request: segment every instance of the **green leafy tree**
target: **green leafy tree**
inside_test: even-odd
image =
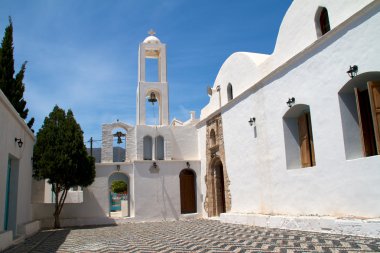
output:
[[[116,180],[112,182],[111,187],[112,192],[117,193],[123,193],[128,191],[128,187],[126,183],[124,181],[120,180]]]
[[[67,113],[56,105],[52,112],[46,117],[42,126],[37,135],[37,140],[34,147],[33,158],[33,177],[38,180],[47,179],[52,186],[52,190],[55,196],[54,227],[59,229],[60,225],[59,216],[62,210],[68,191],[71,187],[78,186],[87,187],[93,183],[95,176],[95,162],[93,157],[88,156],[83,139],[83,133],[80,126],[76,121],[70,108]]]
[[[6,96],[16,110],[19,114],[21,118],[26,119],[28,115],[29,110],[26,106],[26,102],[23,97],[25,86],[23,82],[24,77],[27,63],[26,60],[22,65],[20,70],[14,78],[15,71],[14,66],[14,57],[13,34],[13,26],[11,18],[9,18],[9,25],[6,27],[4,36],[1,44],[0,53],[0,88]],[[34,123],[34,118],[31,118],[27,124],[32,131],[33,131],[32,127]]]

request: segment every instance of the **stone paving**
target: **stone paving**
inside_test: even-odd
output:
[[[365,252],[380,252],[380,239],[320,233],[304,232],[291,230],[271,229],[241,225],[227,224],[212,220],[194,220],[190,221],[157,222],[135,223],[129,223],[117,226],[99,227],[73,228],[54,230],[45,230],[29,238],[23,243],[8,249],[5,253],[38,252],[147,252],[266,252]]]

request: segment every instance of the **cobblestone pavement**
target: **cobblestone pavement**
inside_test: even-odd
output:
[[[158,222],[136,223],[130,223],[117,226],[101,227],[92,227],[42,231],[32,237],[28,238],[25,242],[7,250],[6,253],[21,252],[148,252],[380,252],[380,239],[328,234],[275,229],[268,229],[250,226],[227,224],[212,220],[194,220],[192,221]]]

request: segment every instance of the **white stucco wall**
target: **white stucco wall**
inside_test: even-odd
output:
[[[14,182],[11,178],[12,184],[16,185],[14,189],[17,189],[15,194],[11,193],[10,198],[17,203],[16,212],[12,207],[10,210],[10,215],[15,216],[16,226],[27,223],[32,221],[31,204],[32,164],[33,147],[35,139],[33,134],[5,96],[1,90],[0,93],[0,170],[0,234],[4,229],[4,222],[6,195],[8,160],[10,157],[12,161],[12,171],[17,171],[18,175]],[[23,144],[21,149],[15,141],[15,138],[21,138]]]
[[[140,161],[135,163],[135,218],[139,220],[149,220],[153,221],[166,220],[177,220],[181,218],[180,185],[179,175],[182,170],[187,168],[185,161],[156,161],[158,170],[154,170],[152,167],[152,161]],[[200,176],[200,161],[190,161],[189,159],[190,167],[196,174],[196,189],[197,209],[199,213],[202,208]]]
[[[232,54],[224,63],[217,75],[213,87],[214,91],[220,85],[221,107],[228,103],[226,88],[229,83],[233,84],[234,98],[246,91],[249,86],[252,90],[260,80],[265,79],[268,75],[274,71],[278,71],[280,66],[285,65],[297,54],[298,54],[318,41],[315,18],[318,8],[325,7],[328,9],[330,24],[332,30],[340,25],[344,24],[346,20],[369,4],[375,4],[376,1],[370,0],[357,1],[343,0],[338,1],[324,0],[315,1],[311,0],[297,0],[293,1],[284,18],[280,27],[274,51],[271,55],[266,55],[255,53],[246,53],[240,52]],[[204,107],[201,112],[201,119],[204,119],[214,111],[219,108],[219,94],[216,90],[210,98],[209,104]]]
[[[135,127],[136,131],[136,139],[137,147],[136,145],[137,160],[143,160],[143,138],[148,135],[153,138],[153,147],[155,137],[160,136],[160,135],[164,137],[164,146],[165,160],[196,160],[199,158],[198,153],[198,148],[197,131],[195,125],[179,126],[151,126],[139,125]],[[154,149],[153,152],[154,155]]]
[[[294,1],[283,22],[274,54],[258,67],[256,77],[252,79],[251,87],[226,105],[222,103],[222,115],[226,162],[230,184],[232,209],[230,213],[247,213],[297,215],[323,215],[337,217],[353,217],[375,218],[380,217],[380,189],[377,185],[380,178],[379,168],[380,160],[379,156],[347,160],[342,129],[342,120],[338,92],[350,80],[346,72],[350,65],[359,65],[359,73],[380,71],[380,61],[378,55],[380,49],[378,27],[380,23],[380,3],[375,1],[308,1]],[[316,162],[316,166],[311,168],[288,169],[286,165],[283,118],[288,109],[286,102],[291,97],[295,97],[297,104],[305,104],[310,106]],[[315,32],[314,17],[316,8],[321,5],[328,8],[332,30],[317,41],[316,35],[310,35]],[[356,15],[348,21],[343,21],[370,2],[374,5]],[[253,127],[249,126],[248,121],[250,117],[256,117],[256,139]],[[205,157],[205,142],[199,142],[201,155]],[[205,128],[204,124],[199,124],[199,135],[204,136]],[[211,113],[219,108],[214,103]],[[292,43],[294,37],[301,41]],[[239,63],[236,63],[234,69],[239,68]],[[208,115],[204,113],[202,120]]]

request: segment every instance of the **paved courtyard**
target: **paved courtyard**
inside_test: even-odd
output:
[[[191,221],[160,222],[138,223],[130,223],[117,226],[101,227],[92,227],[42,231],[20,244],[9,249],[5,253],[22,252],[380,252],[380,239],[306,232],[275,229],[267,229],[251,226],[224,224],[214,220],[195,220]]]

